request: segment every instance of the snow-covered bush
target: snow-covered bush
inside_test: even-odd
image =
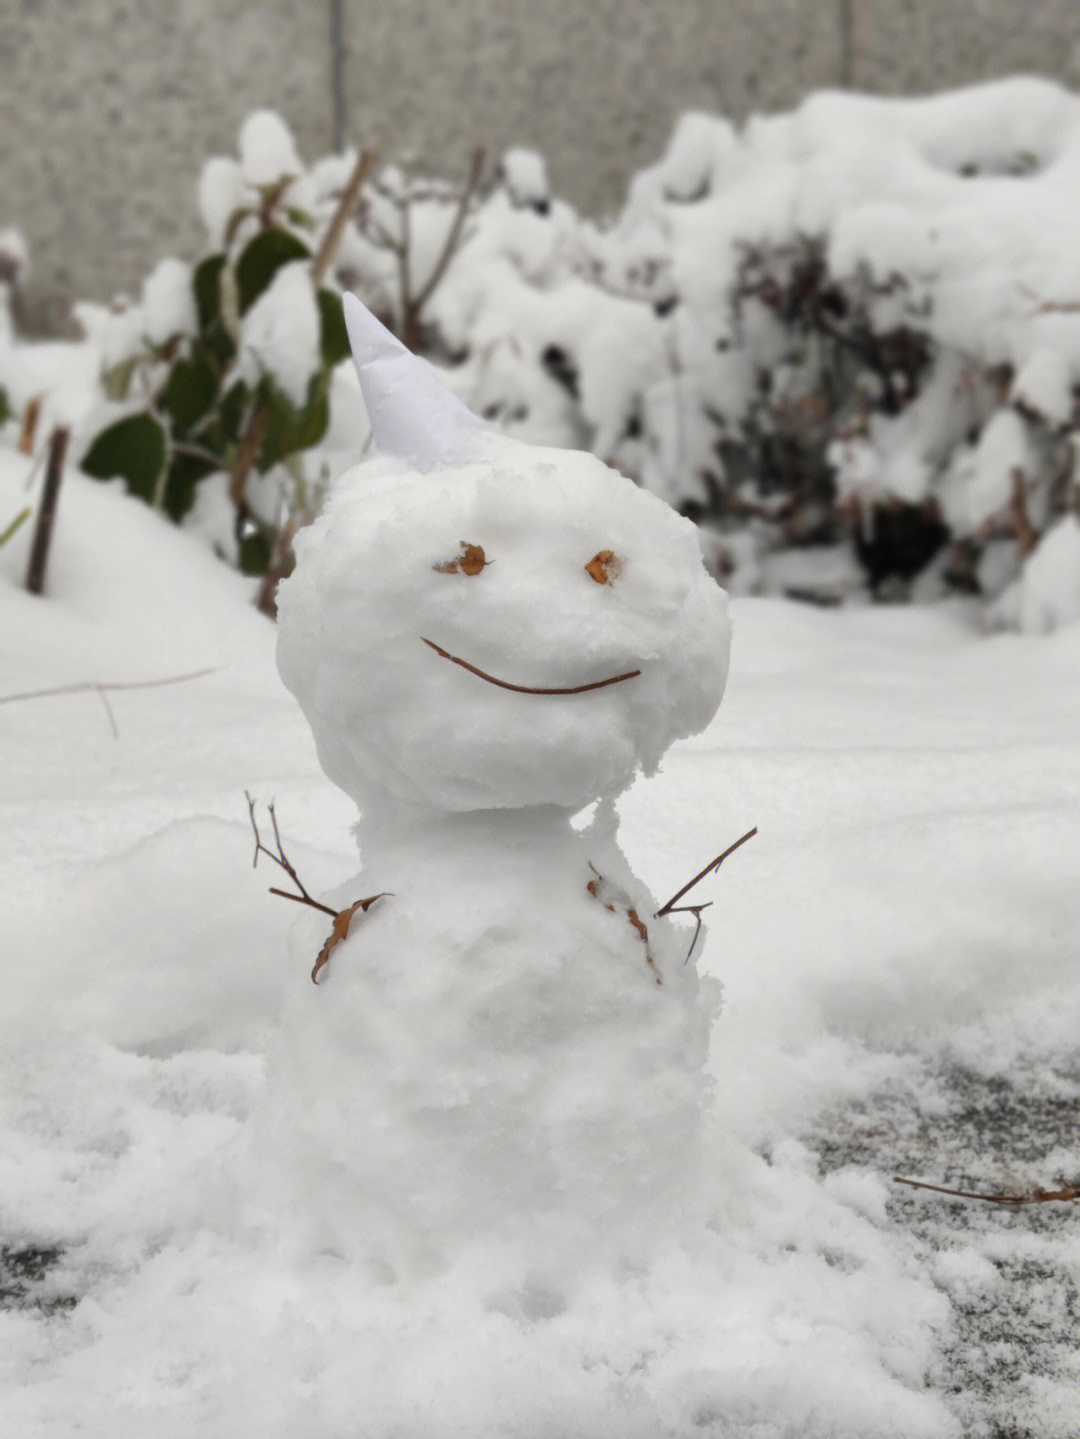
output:
[[[752,570],[764,549],[850,537],[873,591],[901,592],[936,554],[937,582],[996,596],[1034,552],[1043,531],[1074,503],[1072,476],[1080,367],[1080,280],[1077,223],[1062,202],[1080,166],[1080,100],[1048,82],[1014,80],[914,102],[822,93],[790,114],[752,119],[740,132],[715,116],[684,115],[661,162],[634,178],[623,213],[605,228],[579,224],[569,245],[549,217],[547,266],[509,259],[479,224],[435,302],[437,317],[465,362],[469,399],[519,434],[588,446],[716,531],[717,564]]]
[[[1076,505],[1073,472],[1080,362],[1080,234],[1066,196],[1080,173],[1080,99],[1052,83],[1021,78],[914,101],[822,92],[791,113],[753,118],[738,129],[719,116],[684,114],[661,161],[633,177],[623,211],[602,225],[584,220],[553,193],[541,155],[511,149],[484,185],[479,151],[463,183],[431,179],[415,160],[387,163],[354,186],[356,155],[328,155],[306,169],[283,122],[265,111],[248,118],[235,158],[208,161],[197,188],[210,249],[193,267],[166,260],[119,312],[81,305],[78,314],[101,348],[110,407],[85,463],[93,473],[123,473],[131,486],[178,516],[188,511],[228,554],[236,515],[249,567],[264,566],[281,525],[311,512],[312,492],[358,453],[368,433],[344,353],[337,292],[351,289],[411,347],[428,355],[468,406],[508,433],[540,443],[589,449],[700,522],[711,563],[737,591],[786,586],[779,551],[845,541],[875,594],[936,593],[950,586],[998,599],[1033,560],[1042,535]],[[1002,604],[993,613],[1020,616],[1022,606]],[[318,256],[331,234],[332,261]]]
[[[485,201],[431,308],[446,349],[464,358],[456,373],[461,394],[506,430],[543,442],[586,446],[703,523],[718,572],[742,591],[770,584],[767,551],[848,538],[873,593],[906,594],[915,578],[925,594],[955,587],[995,598],[1032,562],[1042,533],[1076,502],[1072,478],[1080,369],[1080,234],[1062,199],[1080,167],[1080,100],[1049,82],[1014,80],[916,101],[821,93],[790,114],[754,118],[738,132],[722,117],[684,115],[661,162],[633,178],[623,212],[606,226],[589,225],[549,200],[538,214],[506,183]]]

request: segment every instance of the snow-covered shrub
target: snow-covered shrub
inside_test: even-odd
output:
[[[417,161],[387,163],[351,195],[317,294],[307,276],[354,170],[355,155],[326,156],[306,170],[282,121],[264,111],[245,122],[236,158],[210,160],[197,189],[211,248],[192,268],[166,261],[145,283],[141,300],[114,314],[83,305],[79,313],[102,347],[113,406],[86,463],[95,473],[118,472],[177,516],[190,508],[228,551],[229,490],[259,534],[259,565],[281,515],[360,450],[367,430],[344,354],[336,291],[350,288],[408,344],[440,365],[446,382],[478,413],[509,434],[548,445],[589,449],[700,522],[706,549],[736,590],[783,585],[777,551],[847,542],[874,593],[939,593],[948,585],[994,598],[1003,593],[1074,498],[1072,475],[1080,366],[1080,235],[1065,196],[1080,173],[1080,99],[1050,82],[1017,79],[913,101],[823,92],[790,113],[750,119],[742,128],[700,112],[682,117],[662,160],[633,177],[622,212],[603,224],[585,221],[553,193],[542,156],[511,149],[484,186],[479,151],[463,184],[429,178]],[[249,439],[255,478],[241,484]],[[261,440],[253,417],[271,414]]]
[[[738,589],[765,583],[767,550],[848,538],[875,594],[902,594],[936,556],[925,593],[951,585],[993,597],[1007,585],[1057,516],[1069,508],[1080,360],[1080,236],[1060,198],[1080,164],[1080,101],[1055,85],[1018,79],[914,102],[822,93],[790,114],[754,119],[739,131],[717,116],[684,115],[661,162],[633,178],[624,212],[603,227],[584,223],[546,196],[538,212],[508,179],[485,200],[430,309],[445,349],[460,358],[457,386],[473,407],[514,434],[548,443],[585,445],[709,527],[707,545]]]

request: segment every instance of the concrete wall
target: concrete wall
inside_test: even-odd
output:
[[[590,213],[617,205],[629,174],[658,155],[679,111],[700,106],[733,114],[792,106],[811,89],[840,84],[892,93],[920,92],[1025,70],[1080,83],[1080,6],[1073,0],[562,0],[175,0],[0,0],[0,228],[17,224],[30,242],[31,272],[24,311],[36,329],[58,324],[72,296],[99,298],[138,285],[150,264],[164,253],[193,253],[198,242],[193,183],[205,156],[234,150],[237,127],[248,110],[269,104],[287,116],[308,159],[332,149],[336,132],[391,155],[410,148],[448,176],[464,170],[471,147],[482,142],[493,156],[513,142],[545,151],[556,188]]]

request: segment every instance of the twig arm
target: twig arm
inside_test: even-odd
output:
[[[746,842],[757,834],[758,830],[756,825],[715,858],[679,890],[655,913],[654,917],[661,917],[671,912],[681,899],[696,885],[711,873],[718,869],[723,862],[727,858]]]
[[[270,892],[308,905],[337,919],[338,912],[314,899],[300,880],[294,867],[284,854],[274,804],[268,805],[277,850],[276,854],[262,843],[255,816],[255,801],[248,791],[244,791],[249,807],[249,816],[255,839],[255,849],[253,857],[253,868],[257,867],[258,854],[264,854],[287,873],[299,892],[294,895],[274,888]]]

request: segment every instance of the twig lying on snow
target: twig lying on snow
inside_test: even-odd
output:
[[[332,917],[334,921],[331,933],[319,953],[311,973],[313,983],[318,984],[317,975],[328,961],[334,948],[348,936],[350,923],[357,910],[364,913],[379,899],[389,896],[387,891],[357,901],[342,911],[337,911],[313,898],[299,878],[295,868],[285,855],[273,802],[267,806],[272,825],[277,852],[273,852],[262,842],[255,816],[255,802],[249,792],[245,791],[249,809],[249,816],[255,839],[255,851],[253,857],[253,869],[257,866],[258,857],[261,852],[286,872],[300,893],[294,893],[274,887],[269,887],[269,893],[316,909]]]
[[[894,1183],[947,1196],[978,1201],[1011,1207],[1017,1207],[1050,1202],[1068,1202],[1080,1199],[1080,1188],[1067,1187],[1056,1191],[1050,1191],[1037,1187],[1027,1194],[986,1194],[949,1188],[901,1177],[894,1177]]]
[[[689,950],[684,963],[688,963],[694,949],[702,927],[701,912],[712,905],[712,901],[694,905],[679,906],[678,902],[699,882],[720,867],[724,860],[751,838],[757,834],[758,830],[756,825],[714,859],[680,889],[653,915],[655,919],[670,913],[689,913],[694,915],[696,926]]]
[[[0,695],[0,704],[49,696],[87,691],[101,691],[128,690],[164,686],[199,678],[217,672],[217,667],[208,667],[193,672],[144,681],[110,682],[88,681],[30,691],[4,695]]]
[[[0,696],[0,704],[58,695],[91,691],[98,693],[106,710],[114,736],[119,739],[119,733],[113,712],[106,696],[107,691],[140,689],[164,686],[199,678],[217,672],[217,667],[208,667],[194,672],[145,681],[111,682],[89,681]]]

